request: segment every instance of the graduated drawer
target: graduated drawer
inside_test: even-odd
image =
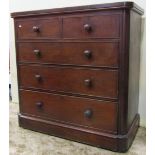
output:
[[[114,70],[91,69],[83,68],[60,67],[51,66],[29,65],[19,65],[19,81],[20,87],[29,88],[36,88],[49,90],[60,91],[69,93],[78,94],[97,96],[112,98],[117,98],[118,92],[118,71]]]
[[[88,43],[82,42],[75,42],[73,43],[20,43],[17,45],[18,49],[17,51],[18,58],[18,62],[24,62],[43,63],[47,63],[64,64],[83,65],[102,66],[117,67],[118,65],[118,57],[119,47],[118,42],[86,42]]]
[[[110,132],[116,132],[117,130],[117,104],[113,102],[89,99],[84,98],[60,95],[53,94],[40,92],[21,90],[20,91],[20,108],[22,113],[26,113],[27,114],[54,120],[56,120],[68,123],[79,126],[83,126],[104,130]]]
[[[40,19],[29,19],[28,17],[28,19],[16,21],[15,27],[16,27],[17,38],[20,39],[46,39],[51,38],[55,39],[56,38],[60,38],[61,32],[61,20],[58,18]]]
[[[120,30],[119,32],[120,26],[120,15],[118,14],[95,14],[93,15],[88,16],[84,15],[80,16],[75,16],[67,17],[63,18],[63,37],[66,38],[105,38],[118,38],[120,35]]]

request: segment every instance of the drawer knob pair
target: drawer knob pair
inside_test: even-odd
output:
[[[89,59],[92,57],[92,52],[89,50],[85,50],[84,53],[85,57]]]
[[[33,26],[33,28],[32,28],[34,32],[40,32],[40,28],[37,26]]]
[[[88,32],[92,31],[92,28],[90,24],[85,24],[84,26],[84,30]]]
[[[93,111],[91,109],[87,109],[84,113],[84,116],[87,118],[91,118],[93,114]]]

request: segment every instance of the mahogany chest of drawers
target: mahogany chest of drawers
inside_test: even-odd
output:
[[[16,48],[18,76],[19,98],[20,103],[19,124],[21,127],[49,134],[111,150],[121,152],[125,152],[131,144],[137,131],[139,124],[138,104],[139,74],[140,50],[141,16],[144,11],[132,2],[119,2],[116,3],[63,8],[44,10],[21,12],[17,12],[11,14],[14,19],[15,25]]]

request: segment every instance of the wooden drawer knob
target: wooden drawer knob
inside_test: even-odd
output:
[[[91,118],[93,114],[93,111],[91,109],[87,109],[84,113],[84,116],[87,118]]]
[[[90,32],[92,29],[91,25],[87,24],[84,25],[84,30],[88,32]]]
[[[85,50],[84,53],[85,57],[89,59],[92,57],[92,52],[89,50]]]
[[[39,32],[40,30],[38,26],[33,26],[33,31],[35,32]]]
[[[42,55],[41,54],[40,50],[36,49],[32,51],[34,52],[34,53],[38,58]]]
[[[39,74],[35,75],[35,78],[39,81],[41,81],[42,77],[41,79],[41,75],[37,75]]]
[[[40,108],[43,106],[43,103],[41,102],[37,102],[36,105],[39,109]]]
[[[90,87],[92,86],[92,81],[89,79],[85,79],[84,82],[85,86]]]

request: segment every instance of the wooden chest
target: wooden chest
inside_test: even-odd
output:
[[[125,152],[131,144],[134,138],[139,125],[138,102],[140,49],[141,17],[144,11],[132,2],[121,2],[117,3],[83,6],[43,10],[13,13],[10,15],[14,18],[15,26],[16,48],[20,105],[19,124],[21,127],[80,142],[120,152]]]

